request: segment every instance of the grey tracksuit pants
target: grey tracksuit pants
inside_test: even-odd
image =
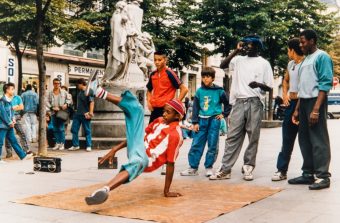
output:
[[[252,98],[237,99],[235,105],[233,105],[231,114],[230,115],[230,125],[228,135],[226,141],[224,154],[223,156],[221,170],[225,172],[230,172],[233,166],[237,160],[241,150],[244,140],[246,133],[247,133],[249,139],[249,143],[244,154],[244,164],[247,165],[255,166],[257,151],[260,134],[260,130],[263,111],[263,105],[258,97],[250,97]]]

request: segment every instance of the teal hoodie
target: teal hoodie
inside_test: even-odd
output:
[[[225,118],[228,116],[231,110],[231,105],[229,105],[229,98],[223,88],[218,86],[214,84],[212,86],[208,87],[203,84],[197,91],[194,99],[192,119],[192,123],[194,124],[198,123],[200,117],[209,117],[218,115],[223,114]],[[222,112],[222,103],[224,105],[224,109]]]

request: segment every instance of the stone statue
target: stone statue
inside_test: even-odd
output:
[[[115,4],[115,11],[111,19],[111,27],[110,48],[108,56],[108,63],[102,81],[116,82],[122,84],[129,82],[128,74],[130,65],[136,63],[144,75],[144,80],[146,80],[150,71],[154,67],[153,62],[153,53],[155,50],[151,35],[141,31],[143,16],[143,11],[140,7],[140,3],[144,0],[132,0],[128,4],[126,0],[121,0]]]

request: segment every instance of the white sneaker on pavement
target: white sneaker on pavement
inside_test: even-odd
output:
[[[206,171],[205,176],[208,177],[212,176],[214,173],[213,174],[213,169],[211,168],[206,168]]]
[[[59,149],[60,151],[65,150],[64,144],[60,144]]]
[[[287,175],[280,171],[276,171],[278,172],[275,172],[271,179],[273,181],[279,181],[287,179]]]
[[[60,145],[61,144],[56,143],[54,147],[51,149],[54,151],[59,149]]]
[[[180,173],[181,176],[196,176],[198,175],[198,171],[197,169],[189,168],[188,169],[181,172]]]
[[[80,149],[80,147],[78,146],[73,146],[68,149],[70,151],[75,151]]]
[[[252,181],[253,179],[253,174],[252,174],[254,167],[250,165],[243,165],[242,168],[242,172],[244,176],[243,177],[244,180],[248,181]]]
[[[230,179],[231,177],[231,173],[229,172],[230,173],[225,172],[220,169],[221,170],[219,170],[214,174],[209,177],[209,180],[221,180]]]
[[[26,156],[21,160],[27,160],[33,157],[33,153],[30,153],[26,154]]]
[[[86,150],[87,152],[91,152],[92,150],[92,148],[91,147],[87,147]]]

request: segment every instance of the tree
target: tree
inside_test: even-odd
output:
[[[28,0],[10,0],[12,1],[4,0],[0,0],[0,38],[6,41],[7,45],[14,49],[17,57],[18,63],[18,94],[21,94],[22,78],[22,57],[25,51],[26,45],[32,43],[32,34],[34,22],[34,18],[35,10],[32,1]],[[19,45],[24,44],[23,48]]]
[[[329,49],[329,53],[333,60],[334,66],[334,76],[340,78],[340,36],[338,35],[337,35],[333,43],[329,46],[328,51]]]
[[[292,0],[264,0],[260,1],[246,0],[235,1],[227,0],[203,0],[199,8],[197,19],[202,25],[202,35],[200,39],[202,43],[215,43],[216,49],[210,53],[221,53],[224,55],[228,55],[231,49],[235,48],[236,44],[243,36],[256,33],[262,37],[264,41],[265,48],[262,55],[269,60],[272,66],[278,68],[282,75],[287,63],[286,46],[288,39],[294,36],[298,36],[301,29],[311,28],[316,30],[320,38],[321,48],[331,42],[332,36],[336,30],[337,24],[333,13],[325,13],[326,6],[318,0],[308,0],[304,1]]]
[[[71,9],[75,12],[72,18],[80,20],[86,22],[86,26],[83,28],[78,28],[72,31],[72,35],[68,39],[66,38],[67,41],[78,44],[77,49],[85,51],[95,49],[104,49],[105,66],[107,63],[107,55],[109,50],[111,29],[110,31],[110,21],[112,14],[114,10],[114,7],[118,0],[105,0],[101,1],[101,5],[95,5],[99,1],[93,0],[70,0]]]
[[[47,155],[46,140],[46,116],[45,118],[46,110],[46,69],[43,46],[59,45],[57,41],[69,37],[71,30],[80,24],[80,28],[86,27],[81,25],[84,22],[80,20],[71,20],[70,15],[66,13],[66,7],[69,3],[65,0],[35,0],[35,21],[34,32],[35,40],[34,44],[36,47],[36,52],[39,74],[39,114],[41,114],[39,120],[39,155],[45,156]]]
[[[170,66],[174,68],[179,68],[191,64],[195,61],[199,60],[199,49],[195,43],[196,41],[191,19],[192,15],[192,10],[190,6],[195,4],[195,0],[185,1],[176,1],[177,4],[169,5],[166,0],[144,0],[140,7],[144,10],[143,25],[143,31],[149,32],[153,37],[156,49],[164,50],[169,53]],[[115,8],[116,0],[111,1],[107,0],[102,1],[99,8],[95,3],[98,1],[88,0],[70,0],[75,10],[74,17],[75,18],[84,20],[94,27],[91,29],[84,29],[75,31],[73,36],[68,41],[79,44],[77,48],[83,50],[104,49],[105,65],[107,62],[107,54],[109,49],[111,29],[110,28],[110,20]],[[175,23],[170,21],[176,21]]]

